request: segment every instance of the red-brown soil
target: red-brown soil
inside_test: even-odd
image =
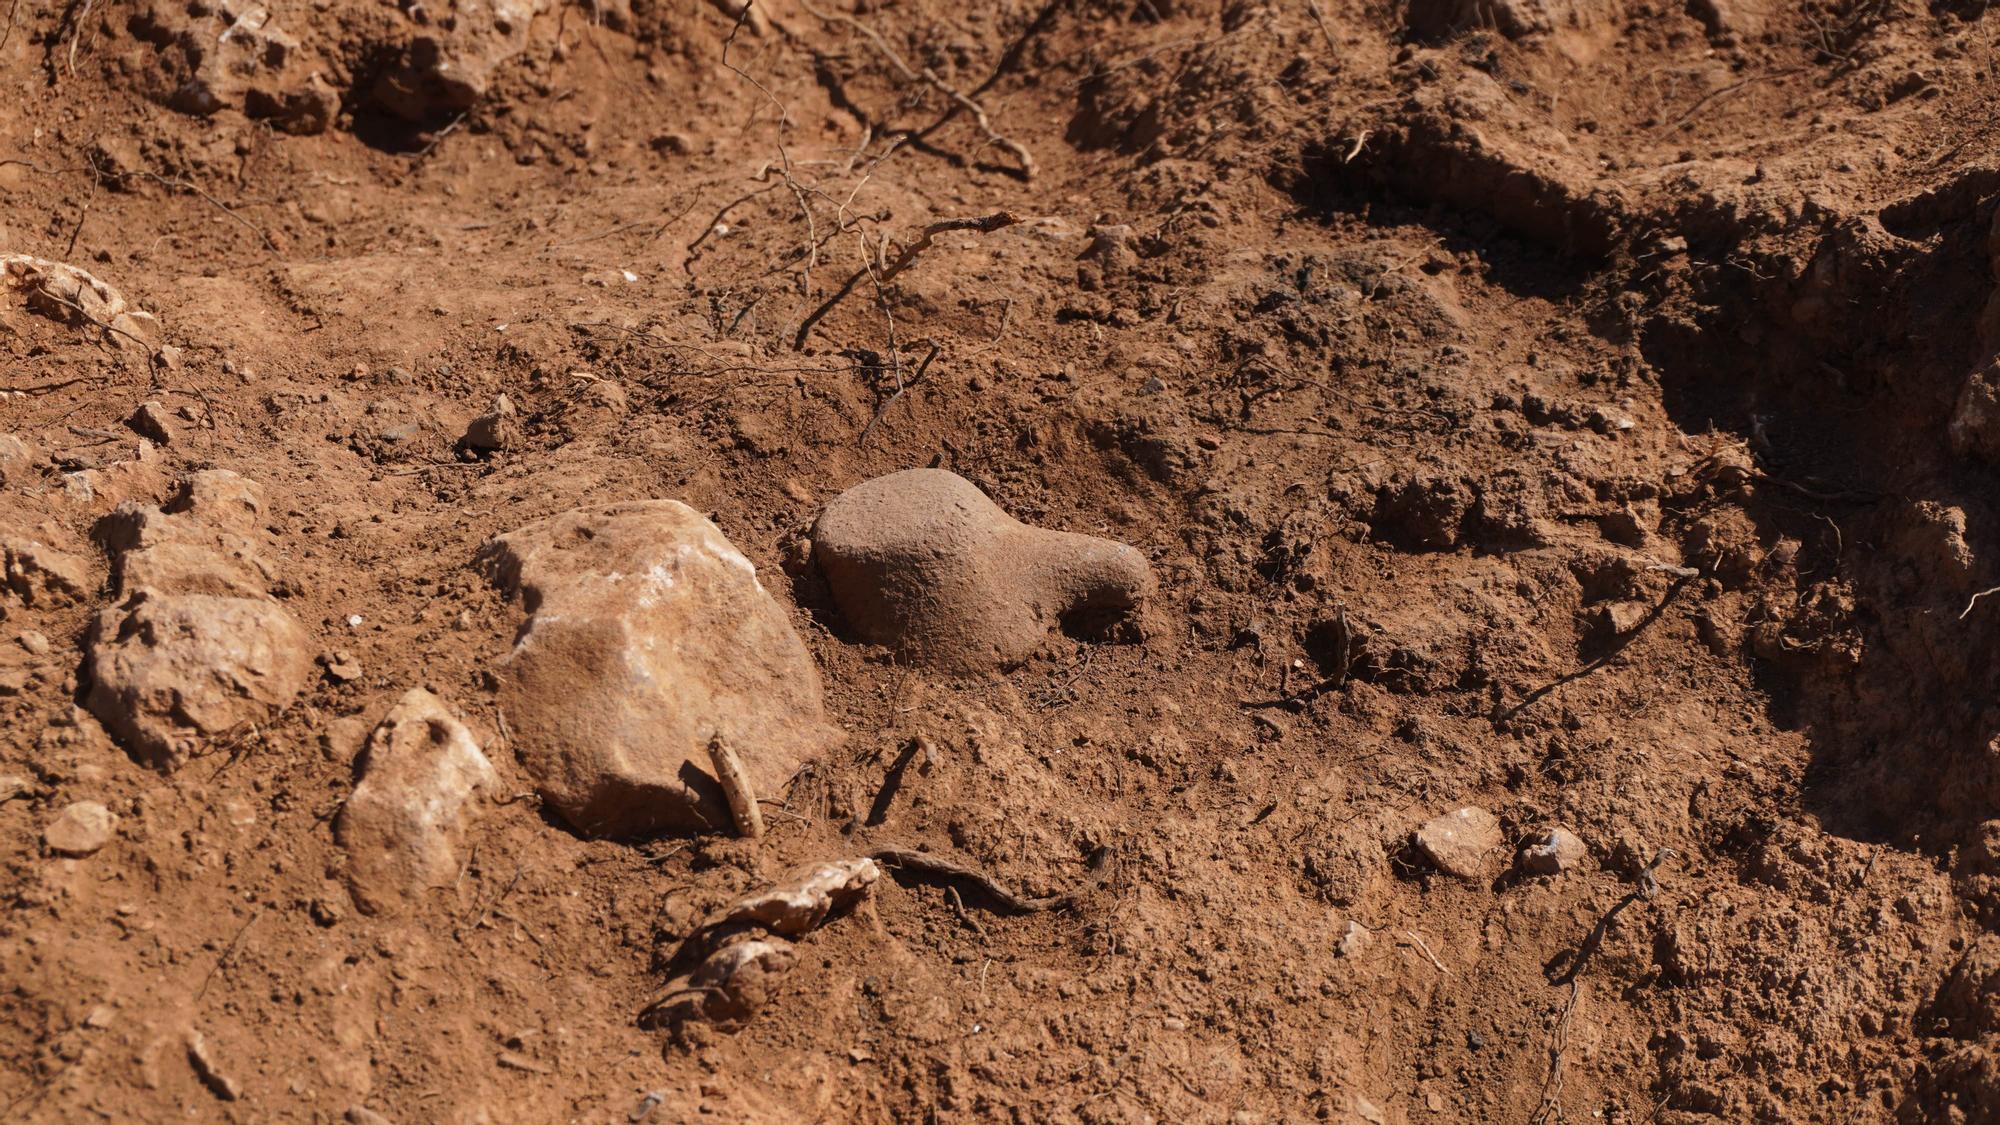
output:
[[[2000,425],[1992,230],[2000,191],[2000,17],[1952,0],[1409,0],[762,3],[743,24],[711,3],[246,4],[241,0],[0,1],[0,249],[86,268],[160,321],[147,343],[0,299],[1,464],[0,535],[81,558],[90,574],[62,598],[24,568],[0,578],[0,1063],[5,1120],[719,1121],[2000,1121],[2000,594]],[[495,673],[524,618],[475,563],[490,538],[579,505],[682,499],[743,549],[808,644],[845,742],[775,795],[766,838],[587,839],[542,805],[509,747]],[[268,591],[312,636],[313,685],[277,717],[208,739],[171,775],[148,767],[91,717],[86,641],[115,590],[99,521],[213,467],[259,482]],[[809,531],[826,502],[863,479],[925,465],[954,470],[1026,523],[1134,544],[1160,590],[1115,629],[1078,621],[1017,668],[958,677],[860,642],[813,568]],[[392,917],[357,910],[334,828],[369,729],[413,686],[462,713],[502,779],[460,846],[463,874]],[[1014,914],[949,881],[898,871],[797,945],[797,963],[742,1026],[641,1027],[697,922],[792,866],[919,847],[1063,906]],[[1466,805],[1494,813],[1506,843],[1483,878],[1446,876],[1411,834]],[[118,818],[109,844],[77,859],[43,840],[64,809],[86,800]],[[1512,852],[1556,827],[1588,846],[1576,870],[1530,876]],[[503,393],[518,413],[498,451],[460,442]],[[1015,224],[946,234],[896,269],[927,223],[1011,212]],[[128,418],[152,401],[172,440],[144,445]]]

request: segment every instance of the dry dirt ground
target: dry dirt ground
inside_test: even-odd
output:
[[[1991,230],[2000,189],[2000,16],[1955,0],[1324,0],[772,1],[745,14],[702,1],[0,0],[0,250],[85,268],[158,322],[130,333],[0,292],[0,1117],[7,1120],[1585,1122],[2000,1121],[2000,594],[2000,383]],[[489,538],[579,505],[684,499],[742,548],[805,640],[846,740],[773,797],[767,838],[587,839],[545,808],[510,747],[495,676],[524,616],[475,564]],[[827,501],[863,479],[923,465],[953,469],[1026,522],[1130,542],[1152,561],[1160,591],[1118,630],[1056,630],[1033,659],[990,675],[951,676],[858,642],[801,544]],[[304,626],[313,683],[275,717],[202,739],[171,773],[92,717],[89,632],[117,595],[104,517],[210,468],[257,482],[263,592]],[[467,829],[460,873],[393,917],[358,910],[334,830],[366,731],[415,685],[463,715],[501,779]],[[795,864],[920,847],[1062,906],[1011,913],[962,882],[896,872],[797,946],[797,964],[740,1025],[640,1026],[695,925]],[[1468,879],[1442,872],[1412,833],[1463,806],[1491,811],[1505,840]],[[1587,845],[1560,875],[1533,874],[1513,853],[1559,827]],[[1009,212],[1014,224],[945,234],[894,270],[927,223]],[[501,449],[460,442],[502,394],[517,411]],[[115,817],[102,848],[75,847],[77,801]]]

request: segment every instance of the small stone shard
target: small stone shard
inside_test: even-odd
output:
[[[693,1019],[726,1026],[739,1026],[768,1002],[778,980],[797,963],[792,944],[776,937],[740,941],[713,951],[689,972],[669,982],[669,991],[642,1016],[644,1026],[672,1026]]]
[[[218,1062],[201,1032],[189,1032],[186,1043],[187,1057],[197,1076],[211,1092],[224,1101],[238,1101],[241,1096],[240,1084],[222,1071]]]
[[[813,529],[813,556],[843,614],[864,640],[889,646],[917,661],[961,671],[979,671],[1019,663],[1041,648],[1062,618],[1079,612],[1129,612],[1157,587],[1151,568],[1138,549],[1109,540],[1030,527],[1006,514],[969,481],[943,470],[917,469],[876,478],[849,489],[828,505]]]
[[[149,401],[141,405],[127,420],[127,424],[134,432],[161,445],[171,445],[176,435],[167,410],[158,402]]]
[[[1644,603],[1632,601],[1615,601],[1602,606],[1597,613],[1597,626],[1604,634],[1611,637],[1626,637],[1638,630],[1645,622],[1651,607]]]
[[[514,405],[506,394],[497,396],[492,410],[475,418],[469,423],[460,443],[463,448],[474,453],[489,453],[507,450],[519,444],[521,438],[520,425]]]
[[[1588,856],[1588,848],[1581,839],[1564,829],[1556,828],[1545,833],[1522,849],[1517,860],[1520,870],[1527,875],[1554,876],[1580,868]]]
[[[408,691],[373,731],[359,761],[360,779],[335,824],[336,837],[348,853],[348,887],[357,905],[367,914],[389,913],[416,899],[424,890],[451,883],[461,871],[457,845],[463,834],[468,808],[479,794],[497,785],[497,775],[464,724],[432,693],[418,687]]]
[[[116,833],[117,817],[99,802],[79,801],[68,805],[43,831],[43,842],[50,851],[60,855],[77,858],[90,856],[109,844]]]
[[[768,1001],[776,979],[791,969],[797,959],[789,939],[797,940],[823,925],[832,914],[861,900],[881,877],[881,868],[872,858],[862,857],[801,867],[773,887],[742,897],[713,914],[690,936],[675,959],[692,967],[669,982],[667,993],[640,1015],[642,1027],[672,1026],[692,1019],[732,1026],[740,1025]]]
[[[1478,880],[1495,874],[1497,854],[1505,843],[1499,820],[1483,808],[1467,807],[1436,817],[1416,831],[1415,842],[1420,853],[1439,870],[1460,879]]]
[[[345,650],[338,650],[320,657],[320,662],[328,679],[340,683],[350,683],[360,679],[363,674],[363,667],[352,654]]]

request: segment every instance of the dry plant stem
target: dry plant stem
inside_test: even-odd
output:
[[[971,883],[977,886],[1002,907],[1015,913],[1031,913],[1049,910],[1069,902],[1069,896],[1062,895],[1045,898],[1031,898],[1020,895],[987,875],[953,861],[926,853],[895,847],[882,847],[869,851],[869,857],[881,863]]]
[[[204,978],[195,998],[198,1005],[215,977],[233,957],[245,934],[261,917],[263,911],[260,907],[242,925]]]
[[[257,236],[273,254],[279,253],[278,247],[263,230],[246,219],[199,186],[185,180],[168,178],[149,171],[126,174],[126,178],[134,175],[149,178],[165,186],[183,188],[198,195],[232,220]]]
[[[27,396],[48,393],[71,386],[91,381],[93,377],[85,376],[44,384],[22,387],[10,387],[0,388],[0,395],[13,396]]]
[[[718,782],[723,790],[739,835],[744,838],[753,839],[761,838],[765,831],[762,815],[739,757],[718,734],[711,738],[708,751]]]
[[[1417,949],[1422,952],[1439,972],[1448,974],[1448,969],[1430,948],[1426,942],[1413,930],[1406,930],[1406,934]]]
[[[1338,55],[1338,48],[1323,12],[1316,0],[1305,0],[1307,8],[1317,24],[1328,46],[1330,53]]]
[[[925,83],[947,97],[956,108],[971,114],[989,143],[1012,154],[1018,162],[1022,180],[1032,180],[1036,171],[1035,161],[1025,147],[999,133],[993,126],[986,110],[970,96],[943,81],[931,67],[915,70],[873,29],[854,17],[843,13],[825,13],[800,0],[801,6],[811,15],[825,23],[841,23],[853,28],[867,38],[883,58],[908,81]],[[942,120],[922,132],[927,133],[944,124]]]
[[[84,25],[88,18],[94,5],[94,0],[84,0],[75,20],[68,48],[67,65],[69,73],[73,78],[75,72],[76,53]]]
[[[930,347],[930,351],[922,361],[908,383],[899,385],[894,393],[889,396],[877,409],[857,440],[857,445],[863,445],[889,409],[910,388],[922,381],[929,367],[941,350],[940,346],[933,342]]]
[[[779,114],[776,130],[776,143],[783,185],[791,191],[808,227],[808,259],[803,271],[802,293],[811,294],[811,271],[817,260],[818,237],[815,220],[807,199],[808,189],[797,181],[793,174],[793,164],[783,135],[790,122],[789,110],[764,84],[730,61],[729,53],[740,31],[756,10],[755,0],[746,0],[723,44],[720,63],[758,90]],[[768,164],[757,178],[768,179],[769,169]]]
[[[1957,619],[1964,620],[1971,613],[1981,599],[1996,594],[2000,594],[2000,585],[1977,592],[1972,596]]]
[[[961,230],[989,233],[1019,223],[1019,217],[1007,210],[980,217],[942,220],[924,226],[916,240],[883,269],[879,280],[885,283],[910,266],[921,253],[930,247],[935,236],[942,233]]]
[[[0,32],[0,51],[4,49],[11,36],[19,6],[20,0],[11,0],[9,7],[5,30]]]
[[[983,107],[969,97],[944,82],[927,66],[922,72],[924,80],[970,113],[991,144],[1012,154],[1020,165],[1021,179],[1029,182],[1034,178],[1037,166],[1026,147],[997,132]]]
[[[104,331],[122,336],[133,341],[146,351],[150,360],[156,360],[158,355],[157,349],[138,336],[107,322],[99,320],[80,305],[55,294],[44,285],[37,288],[39,294],[72,310],[89,322]]]

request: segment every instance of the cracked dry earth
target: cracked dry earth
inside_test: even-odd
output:
[[[1998,16],[1957,0],[1290,0],[804,1],[14,1],[0,30],[0,1109],[6,1120],[1435,1122],[2000,1121],[2000,594],[2000,394]]]

